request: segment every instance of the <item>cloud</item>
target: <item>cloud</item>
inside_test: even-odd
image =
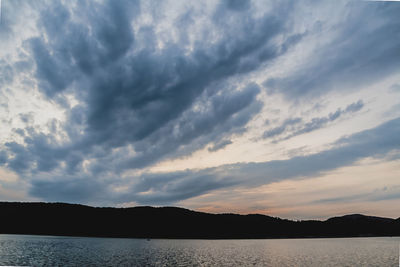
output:
[[[118,168],[140,168],[158,160],[165,156],[180,157],[178,156],[187,155],[211,142],[217,142],[226,136],[243,132],[246,124],[261,108],[261,103],[255,99],[259,91],[259,87],[254,84],[250,84],[240,92],[215,96],[207,98],[208,106],[203,105],[203,111],[196,111],[190,110],[182,114],[180,119],[173,124],[168,125],[157,133],[150,136],[136,143],[136,156],[122,163]]]
[[[20,113],[19,116],[20,119],[23,123],[28,124],[32,124],[34,121],[34,115],[31,111],[30,113]]]
[[[4,165],[7,161],[7,157],[8,159],[6,152],[4,151],[0,151],[0,166]]]
[[[394,84],[390,87],[390,91],[395,92],[400,92],[400,84]]]
[[[299,123],[303,121],[302,120],[301,118],[291,118],[287,119],[279,126],[269,130],[265,131],[263,135],[264,138],[268,138],[276,136],[281,134],[285,132],[287,128]]]
[[[6,87],[4,86],[11,83],[14,79],[14,71],[12,67],[6,61],[2,59],[0,59],[0,88]]]
[[[216,143],[211,147],[208,148],[209,153],[210,152],[214,152],[217,151],[226,147],[227,145],[232,144],[232,141],[230,140],[221,140],[221,141]]]
[[[161,173],[145,173],[136,177],[114,180],[114,185],[124,185],[123,191],[116,191],[112,189],[112,184],[108,183],[101,184],[100,188],[107,188],[101,197],[111,199],[113,203],[135,202],[141,204],[171,204],[223,188],[251,188],[287,179],[295,179],[313,177],[335,169],[353,164],[357,161],[368,157],[379,158],[384,158],[390,153],[400,153],[400,117],[382,124],[375,128],[367,130],[341,138],[334,143],[331,149],[305,156],[298,156],[285,160],[278,160],[256,163],[240,163],[199,170],[189,170],[177,172]],[[59,181],[55,179],[32,183],[31,196],[47,199],[56,194],[60,194],[60,198],[65,199],[69,197],[64,188],[79,188],[84,191],[92,189],[91,183],[86,179],[79,183],[80,180],[65,180]],[[94,189],[98,187],[99,180],[92,178]],[[38,187],[52,189],[52,191],[42,190]]]
[[[290,34],[291,25],[285,17],[293,10],[290,6],[277,7],[273,12],[268,12],[261,16],[255,16],[251,5],[232,1],[217,6],[213,12],[218,15],[218,21],[193,13],[206,21],[204,25],[187,25],[208,34],[218,34],[216,42],[208,42],[206,37],[199,33],[195,43],[187,43],[190,32],[180,28],[174,29],[180,38],[173,40],[164,40],[161,33],[155,34],[163,20],[158,13],[145,14],[153,17],[153,25],[141,25],[142,8],[140,3],[135,1],[108,1],[103,2],[84,2],[77,6],[60,3],[50,3],[40,6],[39,20],[37,24],[41,34],[26,41],[36,68],[35,76],[40,91],[49,101],[54,101],[65,108],[66,121],[58,124],[61,129],[55,134],[51,129],[49,135],[40,130],[29,131],[19,149],[11,151],[15,158],[10,160],[10,167],[17,172],[51,171],[64,165],[67,172],[82,170],[82,161],[89,160],[88,170],[97,174],[108,171],[122,172],[127,169],[147,167],[163,159],[186,156],[206,146],[245,132],[247,123],[262,109],[262,102],[256,98],[261,89],[254,83],[239,83],[240,76],[250,72],[278,57],[299,40]],[[71,108],[67,95],[72,94],[79,104]],[[16,165],[20,157],[25,157],[24,168],[18,169]],[[232,9],[244,13],[240,16],[232,15]],[[209,24],[213,25],[213,31],[203,31]],[[181,14],[178,19],[184,19],[188,9]],[[64,137],[62,142],[57,141],[56,134]]]
[[[360,110],[364,107],[364,104],[362,100],[360,100],[347,106],[345,110],[341,112],[343,113],[341,114],[346,113],[351,113],[356,112]]]
[[[271,129],[264,132],[263,138],[270,138],[286,134],[289,130],[289,134],[282,138],[274,141],[276,142],[289,139],[296,136],[320,129],[324,127],[328,124],[332,122],[345,115],[351,114],[356,112],[360,110],[365,106],[362,100],[356,102],[349,105],[343,110],[339,108],[334,112],[325,117],[314,117],[308,122],[301,124],[302,120],[301,118],[291,118],[287,119],[279,126]]]
[[[315,203],[338,203],[368,201],[374,201],[372,202],[380,201],[396,199],[400,199],[400,195],[399,186],[393,186],[391,187],[386,187],[378,189],[365,193],[358,194],[354,195],[348,195],[339,197],[319,199],[311,202]]]
[[[240,150],[249,142],[258,125],[266,138],[289,138],[322,128],[362,109],[364,105],[362,101],[340,108],[326,116],[318,116],[309,120],[304,117],[282,118],[281,125],[275,125],[277,116],[283,116],[291,103],[308,97],[313,99],[332,91],[358,90],[364,85],[377,82],[398,70],[398,7],[390,3],[348,3],[342,11],[338,2],[339,16],[325,16],[328,4],[311,5],[290,1],[227,1],[184,4],[175,1],[165,2],[155,8],[154,2],[118,1],[58,2],[29,2],[18,16],[18,4],[25,1],[8,1],[16,18],[7,17],[7,28],[0,35],[7,38],[6,56],[0,60],[0,106],[8,114],[0,119],[9,131],[0,129],[0,165],[18,174],[18,179],[28,185],[30,195],[44,200],[112,204],[130,202],[146,204],[170,204],[225,188],[254,187],[276,181],[314,176],[342,166],[348,166],[365,157],[385,157],[389,151],[393,152],[388,160],[395,159],[398,147],[399,120],[393,120],[373,129],[346,137],[331,145],[332,149],[304,157],[300,152],[290,159],[261,162],[238,163],[205,169],[152,173],[150,168],[160,162],[189,156],[198,151],[225,153],[222,149],[228,146],[236,151],[234,140],[241,140]],[[268,95],[258,82],[266,79],[267,93],[282,93],[285,97],[283,106],[273,102],[280,97]],[[44,123],[41,114],[47,112],[45,105],[56,107],[59,113]],[[304,63],[296,53],[307,46],[312,50]],[[23,98],[28,91],[34,98],[26,107]],[[312,8],[313,17],[307,17],[305,7]],[[6,96],[3,92],[11,83],[13,87]]]
[[[282,94],[288,99],[297,99],[307,97],[317,97],[333,90],[355,90],[394,74],[400,67],[400,42],[398,37],[400,29],[400,19],[398,15],[400,8],[397,2],[368,2],[352,1],[347,3],[340,20],[332,22],[319,22],[320,31],[315,32],[315,38],[323,38],[328,35],[330,39],[327,44],[317,45],[304,64],[300,64],[296,70],[280,77],[273,77],[266,80],[264,84],[269,92]]]
[[[56,182],[49,182],[41,180],[34,180],[31,185],[31,195],[42,196],[46,196],[46,201],[53,201],[60,202],[58,201],[73,203],[88,203],[95,198],[99,203],[104,195],[106,187],[105,185],[95,180],[87,179],[87,177],[75,177],[68,179],[63,178],[59,177],[55,177]]]

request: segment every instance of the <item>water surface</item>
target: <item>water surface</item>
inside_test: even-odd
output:
[[[99,238],[41,236],[20,235],[0,235],[0,265],[57,266],[399,266],[399,237],[311,239],[275,239],[253,240],[171,240],[155,239],[149,240],[137,239]]]

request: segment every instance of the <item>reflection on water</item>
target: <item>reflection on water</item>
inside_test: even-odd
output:
[[[101,238],[60,237],[17,235],[0,235],[0,265],[60,266],[218,266],[398,266],[400,237],[370,238],[314,239],[220,240],[161,240]]]

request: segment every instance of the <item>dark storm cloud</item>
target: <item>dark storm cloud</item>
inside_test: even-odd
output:
[[[110,184],[105,183],[99,186],[99,181],[93,178],[93,186],[86,180],[66,180],[59,181],[55,179],[48,181],[42,181],[32,184],[31,194],[42,199],[51,199],[53,195],[59,194],[62,199],[69,198],[69,194],[63,188],[79,188],[94,198],[97,188],[108,188],[103,191],[102,197],[116,203],[121,203],[134,201],[141,204],[157,204],[174,203],[220,189],[227,188],[238,188],[259,186],[287,179],[295,179],[315,176],[328,171],[353,164],[357,161],[368,157],[379,158],[384,158],[390,153],[400,153],[400,117],[372,129],[363,131],[340,139],[334,143],[332,148],[312,155],[294,157],[287,160],[279,160],[257,163],[243,163],[224,165],[214,168],[166,173],[146,173],[129,180],[131,184],[125,184],[125,191],[113,191]],[[117,179],[113,182],[117,185],[120,183],[124,184],[122,179]],[[51,188],[51,192],[47,190],[42,190],[38,187]],[[324,202],[340,200],[328,200]]]
[[[333,30],[334,37],[327,45],[317,46],[310,57],[295,71],[286,76],[270,78],[264,84],[270,93],[281,93],[289,99],[297,99],[301,97],[311,97],[320,96],[331,90],[356,89],[389,76],[400,69],[400,15],[400,4],[396,2],[386,2],[350,1],[346,6],[344,18],[329,28],[324,29],[321,33]]]
[[[233,185],[235,181],[230,181],[228,177],[219,178],[214,175],[211,170],[206,170],[194,172],[182,172],[163,175],[143,175],[141,178],[139,183],[132,186],[128,193],[117,196],[116,200],[121,201],[134,201],[139,203],[146,204],[172,203],[204,194],[213,190]],[[151,193],[144,193],[150,190],[151,190]]]
[[[37,69],[37,77],[39,81],[39,89],[50,98],[55,98],[62,101],[62,95],[57,95],[68,87],[76,80],[92,73],[95,69],[104,68],[116,61],[127,52],[133,41],[133,33],[130,23],[130,16],[134,16],[139,8],[137,1],[105,1],[104,5],[92,2],[81,2],[71,15],[70,9],[59,2],[45,6],[40,14],[40,19],[38,25],[42,30],[43,36],[31,39],[29,42]],[[85,90],[81,84],[76,90],[80,91]],[[71,19],[73,15],[77,17],[77,23]]]
[[[136,149],[137,155],[119,166],[125,168],[139,168],[147,165],[167,155],[173,155],[178,156],[190,154],[192,152],[203,147],[210,142],[218,142],[224,136],[242,132],[246,123],[251,119],[253,115],[259,112],[261,108],[261,104],[255,98],[259,91],[258,85],[250,84],[241,91],[228,94],[218,95],[207,98],[208,105],[203,105],[204,111],[199,111],[189,110],[181,115],[180,119],[171,124],[169,124],[150,136],[136,143]]]
[[[17,172],[21,173],[26,171],[30,166],[32,159],[31,161],[31,156],[27,153],[25,153],[25,147],[15,142],[8,142],[4,144],[6,149],[8,153],[3,153],[3,156],[6,155],[8,160],[7,166],[11,169]],[[8,156],[10,155],[14,157],[12,157]]]
[[[55,182],[49,182],[42,180],[36,180],[32,181],[31,190],[31,195],[42,196],[47,196],[44,198],[48,201],[60,201],[72,203],[87,203],[91,200],[95,199],[100,201],[105,193],[106,185],[101,183],[98,181],[89,179],[85,177],[80,178],[74,177],[67,179],[64,177],[59,177]]]
[[[55,122],[49,125],[50,135],[33,130],[27,133],[24,146],[12,152],[14,158],[9,160],[13,170],[50,171],[63,165],[70,174],[81,169],[83,159],[93,159],[87,168],[97,174],[106,171],[122,172],[126,169],[146,167],[163,159],[185,156],[212,143],[217,143],[235,134],[243,134],[246,125],[263,105],[257,98],[260,89],[255,83],[237,85],[241,75],[251,72],[267,62],[273,60],[299,41],[298,34],[290,34],[291,21],[287,17],[292,9],[281,4],[272,12],[256,18],[251,10],[252,5],[233,1],[226,1],[217,6],[218,20],[208,20],[216,26],[208,31],[198,32],[199,40],[192,44],[187,43],[189,32],[183,27],[177,27],[179,37],[177,42],[173,41],[164,42],[161,49],[157,42],[162,41],[155,33],[156,24],[141,26],[139,17],[141,10],[140,3],[133,1],[107,1],[103,2],[83,2],[76,6],[53,2],[41,6],[38,26],[42,35],[26,41],[36,66],[36,75],[39,90],[49,99],[68,109],[69,103],[64,94],[73,94],[81,104],[66,110],[67,121],[55,127]],[[54,137],[56,128],[66,135],[67,143],[60,144]],[[212,31],[217,31],[220,39],[215,42],[205,41],[211,38]],[[26,159],[24,168],[18,170],[16,166],[22,156]],[[183,15],[179,19],[189,23],[186,27],[191,27],[190,20]],[[159,18],[154,17],[155,24]]]
[[[287,119],[279,126],[271,129],[264,132],[263,137],[268,138],[279,136],[285,133],[289,133],[286,136],[278,140],[275,140],[276,142],[289,139],[296,136],[320,129],[324,127],[328,124],[334,121],[343,116],[356,112],[360,110],[365,106],[362,100],[356,102],[349,105],[343,110],[340,108],[334,112],[325,117],[314,117],[308,122],[301,124],[302,120],[301,118],[291,118]]]
[[[181,200],[191,198],[219,188],[223,188],[235,184],[227,177],[219,178],[214,175],[212,169],[196,171],[187,171],[157,174],[146,173],[137,177],[131,177],[128,183],[122,179],[114,177],[112,180],[104,180],[92,177],[54,177],[50,180],[38,179],[33,180],[29,191],[30,195],[49,201],[59,201],[87,203],[91,201],[110,203],[116,204],[134,201],[141,204],[149,205],[160,204],[166,205],[174,203]],[[115,191],[112,187],[122,185],[123,189]]]
[[[50,171],[59,165],[59,160],[67,153],[62,149],[58,149],[55,144],[55,140],[43,134],[37,134],[33,135],[31,134],[24,137],[26,146],[24,146],[15,142],[8,142],[4,144],[8,152],[8,162],[7,166],[14,171],[21,174],[34,173],[38,171]]]
[[[269,13],[258,12],[250,1],[221,1],[209,15],[204,9],[188,8],[169,26],[163,19],[176,10],[154,9],[143,19],[143,8],[138,1],[117,1],[43,2],[34,7],[39,11],[37,25],[40,35],[25,41],[23,48],[31,53],[25,64],[16,64],[10,69],[4,64],[8,80],[15,76],[16,71],[25,71],[33,61],[38,89],[47,100],[57,103],[65,110],[66,121],[49,120],[47,131],[31,126],[14,130],[25,134],[18,137],[24,142],[9,142],[0,145],[0,164],[18,173],[30,186],[29,195],[45,200],[76,202],[104,201],[110,203],[136,202],[147,204],[161,204],[172,203],[228,187],[252,187],[276,181],[310,176],[351,164],[364,157],[378,157],[399,148],[399,119],[388,122],[376,128],[344,138],[334,144],[332,149],[311,155],[294,157],[288,160],[225,165],[214,168],[166,173],[145,173],[135,176],[126,170],[146,168],[161,161],[190,155],[195,151],[209,146],[211,151],[224,148],[237,135],[244,134],[247,125],[262,108],[259,85],[247,82],[246,75],[273,62],[312,33],[296,32],[292,14],[296,4],[291,1],[268,2]],[[317,95],[335,87],[350,84],[350,76],[354,78],[354,87],[388,75],[398,68],[398,30],[397,7],[383,4],[361,3],[358,11],[349,3],[350,16],[335,28],[340,32],[329,45],[318,49],[308,63],[290,75],[269,80],[266,84],[270,92],[279,91],[292,98]],[[284,126],[269,133],[266,137],[279,136],[284,133],[299,134],[320,128],[342,116],[362,109],[361,102],[350,105],[344,110],[340,109],[326,117],[318,117],[305,124],[300,117],[284,121]],[[67,96],[74,96],[78,103],[74,107]]]

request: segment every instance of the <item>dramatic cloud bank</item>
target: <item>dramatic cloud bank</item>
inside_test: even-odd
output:
[[[354,166],[364,159],[378,159],[382,162],[397,162],[400,142],[399,74],[400,64],[400,3],[389,2],[339,1],[334,3],[307,1],[208,1],[196,3],[181,1],[2,1],[3,20],[0,30],[1,45],[0,76],[0,199],[32,199],[86,203],[98,205],[124,205],[141,204],[174,205],[226,189],[238,190],[258,187],[289,180],[307,180],[347,166]],[[391,192],[388,199],[399,200],[397,192]],[[218,201],[223,208],[223,196]],[[309,203],[323,203],[315,199]]]
[[[363,158],[369,157],[380,158],[384,157],[391,151],[400,152],[400,119],[395,119],[370,130],[366,130],[338,140],[333,149],[305,156],[299,156],[284,160],[277,160],[259,163],[240,163],[193,171],[190,170],[172,173],[160,173],[156,174],[146,173],[132,180],[133,184],[126,188],[122,194],[107,190],[108,181],[101,182],[94,180],[88,184],[88,177],[74,180],[66,180],[62,178],[52,181],[38,181],[33,184],[32,194],[45,199],[50,199],[54,201],[61,198],[66,201],[74,201],[78,199],[82,201],[87,201],[96,195],[110,194],[106,198],[113,199],[118,203],[135,201],[142,204],[168,204],[200,195],[219,188],[235,186],[253,187],[286,179],[312,177],[336,168],[350,165]]]

